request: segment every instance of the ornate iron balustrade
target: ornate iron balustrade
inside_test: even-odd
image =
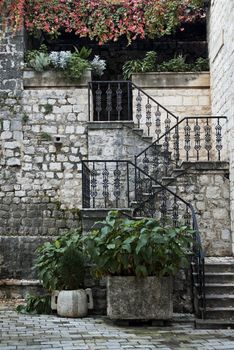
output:
[[[136,165],[143,169],[147,173],[160,180],[164,177],[170,176],[174,168],[179,167],[183,161],[221,161],[221,152],[223,148],[222,138],[223,140],[223,125],[227,118],[223,116],[202,116],[200,117],[186,117],[180,120],[179,122],[169,129],[148,147],[136,156],[135,159]]]
[[[133,120],[137,127],[145,130],[147,135],[159,138],[162,135],[178,122],[178,118],[166,108],[140,88],[130,81],[121,81],[93,81],[88,83],[89,105],[89,120],[100,121],[124,121]]]
[[[89,120],[98,121],[121,121],[132,120],[132,87],[130,81],[115,80],[117,81],[93,81],[88,83],[88,94],[89,104],[88,106]]]

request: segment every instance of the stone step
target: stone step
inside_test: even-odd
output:
[[[206,306],[209,307],[217,307],[215,306],[222,307],[233,307],[234,309],[234,295],[224,294],[218,295],[220,294],[209,294],[211,295],[206,295]]]
[[[234,258],[232,257],[207,257],[209,258],[205,258],[205,272],[210,273],[218,273],[233,272],[234,274]]]
[[[142,130],[144,129],[140,129],[136,127],[135,127],[131,130],[136,133],[140,136],[142,136],[144,131]]]
[[[113,210],[117,210],[121,212],[123,216],[131,217],[132,209],[124,208],[88,208],[86,209],[82,209],[81,212],[82,224],[83,232],[85,233],[89,232],[94,224],[98,221],[102,221],[107,215],[109,211]]]
[[[147,142],[150,143],[152,143],[153,142],[153,138],[150,136],[142,136],[142,139]]]
[[[234,273],[232,272],[206,272],[205,275],[205,282],[208,283],[234,283]]]
[[[200,329],[234,329],[234,321],[225,319],[203,319],[205,320],[200,319],[196,319],[195,322],[195,328]]]
[[[205,286],[206,295],[212,295],[216,294],[220,295],[225,294],[234,295],[234,283],[206,283]],[[198,286],[195,282],[195,286],[198,287]]]
[[[206,307],[206,312],[205,312],[207,320],[208,319],[220,319],[233,320],[234,322],[234,307]]]

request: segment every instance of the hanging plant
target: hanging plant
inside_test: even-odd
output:
[[[81,37],[87,37],[98,40],[100,44],[118,40],[121,36],[126,35],[129,43],[136,38],[142,38],[148,36],[153,38],[172,33],[182,22],[191,22],[206,16],[202,7],[203,0],[100,0],[46,0],[12,0],[9,5],[9,0],[0,0],[0,10],[4,15],[5,22],[9,19],[12,27],[16,30],[20,28],[24,25],[27,31],[32,33],[39,30],[54,36],[60,35],[61,31],[72,32]]]

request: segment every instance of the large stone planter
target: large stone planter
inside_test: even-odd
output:
[[[86,87],[88,86],[88,82],[91,81],[91,69],[87,69],[79,80],[69,80],[65,78],[63,72],[52,70],[50,70],[42,72],[37,72],[33,70],[29,69],[25,69],[23,73],[23,79],[24,87],[27,88],[46,87],[44,88],[61,87]]]
[[[138,86],[142,88],[149,88],[154,89],[167,88],[179,89],[184,88],[205,89],[203,88],[209,89],[210,85],[210,76],[209,72],[150,72],[148,73],[134,73],[132,76],[132,81]]]
[[[111,319],[140,320],[167,320],[172,318],[173,308],[172,293],[173,295],[172,282],[172,278],[168,277],[161,278],[155,277],[137,278],[133,276],[126,277],[118,276],[117,277],[109,276],[107,279],[107,314]]]

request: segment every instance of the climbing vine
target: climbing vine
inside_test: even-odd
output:
[[[20,28],[24,25],[27,31],[31,33],[42,31],[53,36],[58,36],[62,31],[69,32],[73,32],[80,37],[84,37],[88,36],[92,39],[96,39],[102,44],[112,40],[116,42],[122,35],[126,35],[129,43],[136,38],[157,37],[172,33],[181,23],[192,22],[205,16],[204,10],[202,7],[203,0],[94,0],[4,0],[0,0],[0,10],[5,20],[8,18],[10,25],[16,30]]]

